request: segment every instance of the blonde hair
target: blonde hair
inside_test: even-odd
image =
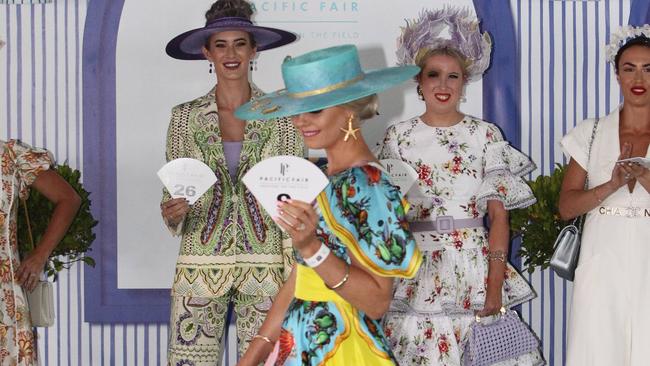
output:
[[[421,72],[416,75],[415,80],[418,81],[424,68],[428,59],[433,56],[439,55],[443,55],[451,57],[456,59],[460,66],[462,73],[463,77],[466,81],[469,76],[468,71],[470,64],[469,59],[459,51],[457,49],[447,46],[439,48],[431,49],[424,48],[419,50],[415,56],[414,63],[421,68]]]
[[[345,103],[339,106],[347,108],[352,111],[359,121],[367,120],[373,117],[377,114],[378,108],[378,98],[377,94],[373,94],[368,96]]]

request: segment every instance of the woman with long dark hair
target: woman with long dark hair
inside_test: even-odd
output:
[[[623,98],[623,104],[607,116],[597,119],[588,119],[580,123],[562,139],[561,144],[570,160],[564,176],[559,203],[560,216],[566,220],[585,214],[579,261],[575,274],[567,343],[567,366],[603,366],[608,365],[634,366],[647,365],[650,358],[650,313],[650,272],[648,264],[650,260],[650,192],[650,170],[645,166],[633,162],[617,163],[618,160],[634,157],[650,157],[648,149],[650,141],[650,26],[636,28],[628,26],[613,34],[607,50],[608,61],[613,65]]]

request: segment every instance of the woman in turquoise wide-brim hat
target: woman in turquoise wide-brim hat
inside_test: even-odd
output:
[[[275,345],[275,350],[266,362],[278,365],[396,365],[395,360],[388,346],[379,321],[389,306],[392,296],[393,277],[409,278],[414,276],[421,264],[421,257],[405,220],[405,209],[399,189],[391,184],[389,177],[378,164],[359,131],[359,122],[375,115],[377,110],[377,93],[408,80],[420,70],[416,66],[397,67],[365,72],[360,67],[357,49],[349,44],[311,52],[295,58],[287,58],[281,67],[286,89],[264,96],[240,107],[235,113],[242,119],[271,118],[289,115],[310,149],[325,149],[328,161],[327,172],[330,182],[317,199],[317,207],[298,201],[279,202],[276,222],[291,236],[297,263],[288,280],[278,294],[264,323],[239,365],[255,365],[266,358]]]

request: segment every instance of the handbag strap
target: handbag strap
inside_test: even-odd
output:
[[[587,163],[585,168],[586,174],[583,190],[587,190],[589,187],[589,164],[590,164],[592,148],[596,133],[599,121],[599,118],[596,118],[593,126],[591,135],[589,140],[588,149]],[[581,233],[582,230],[582,226],[584,222],[586,214],[584,214],[579,216],[574,219],[573,224]]]
[[[28,233],[27,231],[30,247],[30,251],[34,249],[35,248],[30,219],[26,201],[25,199],[21,198],[20,200],[22,205],[24,209],[24,214],[28,231]]]

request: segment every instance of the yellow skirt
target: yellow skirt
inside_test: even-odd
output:
[[[365,365],[382,366],[394,366],[395,362],[389,353],[380,323],[365,316],[342,298],[335,292],[327,288],[318,274],[313,269],[298,264],[295,294],[296,299],[311,302],[325,303],[326,308],[337,318],[337,330],[328,346],[317,348],[321,351],[310,355],[321,358],[319,365],[350,365],[361,366]],[[305,339],[305,332],[319,327],[309,324],[302,324],[298,322],[291,322],[291,318],[298,319],[308,319],[304,314],[294,314],[290,312],[284,323],[297,338]],[[304,348],[315,347],[307,341],[302,342],[295,338],[295,349],[292,354],[299,362],[303,356]],[[293,312],[303,312],[301,307],[293,310]],[[288,359],[286,365],[293,365],[292,359]]]

